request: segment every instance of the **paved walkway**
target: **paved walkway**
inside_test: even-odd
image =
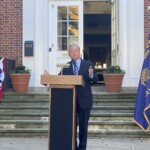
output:
[[[121,139],[119,138],[115,138],[109,139],[111,138],[108,138],[104,139],[88,139],[88,146],[87,150],[146,150],[150,148],[150,139],[129,139],[125,138]],[[47,138],[0,138],[0,150],[48,150],[48,142]]]

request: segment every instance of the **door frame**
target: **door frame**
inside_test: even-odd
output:
[[[56,67],[56,64],[59,63],[67,63],[70,59],[68,55],[68,51],[58,51],[57,49],[58,45],[57,38],[57,7],[62,6],[78,6],[78,17],[79,15],[78,23],[79,31],[78,36],[78,40],[81,51],[81,58],[83,55],[83,2],[82,0],[78,1],[63,1],[60,0],[56,1],[49,1],[49,70],[52,74],[56,74],[58,73],[60,69]]]
[[[57,57],[57,53],[55,53],[53,49],[54,45],[52,40],[56,33],[53,32],[53,28],[51,25],[51,24],[53,21],[53,14],[51,6],[51,4],[62,4],[71,3],[73,4],[78,3],[80,7],[81,3],[82,3],[82,14],[80,18],[78,19],[80,20],[82,20],[78,22],[80,23],[82,22],[82,26],[80,27],[79,38],[79,45],[81,49],[81,55],[83,59],[84,41],[83,43],[84,39],[84,28],[83,24],[84,18],[83,20],[84,13],[83,6],[85,1],[94,2],[104,2],[104,0],[93,0],[95,1],[89,0],[75,0],[70,2],[70,0],[49,0],[49,63],[49,71],[53,74],[59,73],[58,72],[58,68],[56,72],[56,63],[59,63],[56,58]],[[118,5],[118,0],[106,0],[106,1],[110,2],[111,6],[111,10],[112,20],[114,20],[110,22],[112,22],[111,29],[112,29],[111,34],[111,65],[119,65],[119,40],[118,36],[119,34],[118,25],[119,27],[118,9],[119,3]],[[69,60],[69,58],[67,54],[67,52],[63,52],[64,59]],[[80,36],[82,35],[83,37]]]

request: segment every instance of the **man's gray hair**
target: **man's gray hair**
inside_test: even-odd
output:
[[[69,50],[73,47],[77,47],[79,50],[80,52],[80,47],[76,44],[72,44],[69,46]]]

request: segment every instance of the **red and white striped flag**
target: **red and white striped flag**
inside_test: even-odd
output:
[[[3,58],[1,59],[0,60],[0,103],[2,100],[3,92],[4,86],[4,82],[3,84],[4,80],[4,75],[5,77],[4,70],[4,58]]]

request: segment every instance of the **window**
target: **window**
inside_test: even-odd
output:
[[[62,7],[58,7],[58,18],[57,23],[58,39],[58,50],[61,51],[67,51],[67,50],[69,46],[69,45],[74,44],[78,44],[78,26],[79,28],[78,19],[78,6],[60,6]]]

